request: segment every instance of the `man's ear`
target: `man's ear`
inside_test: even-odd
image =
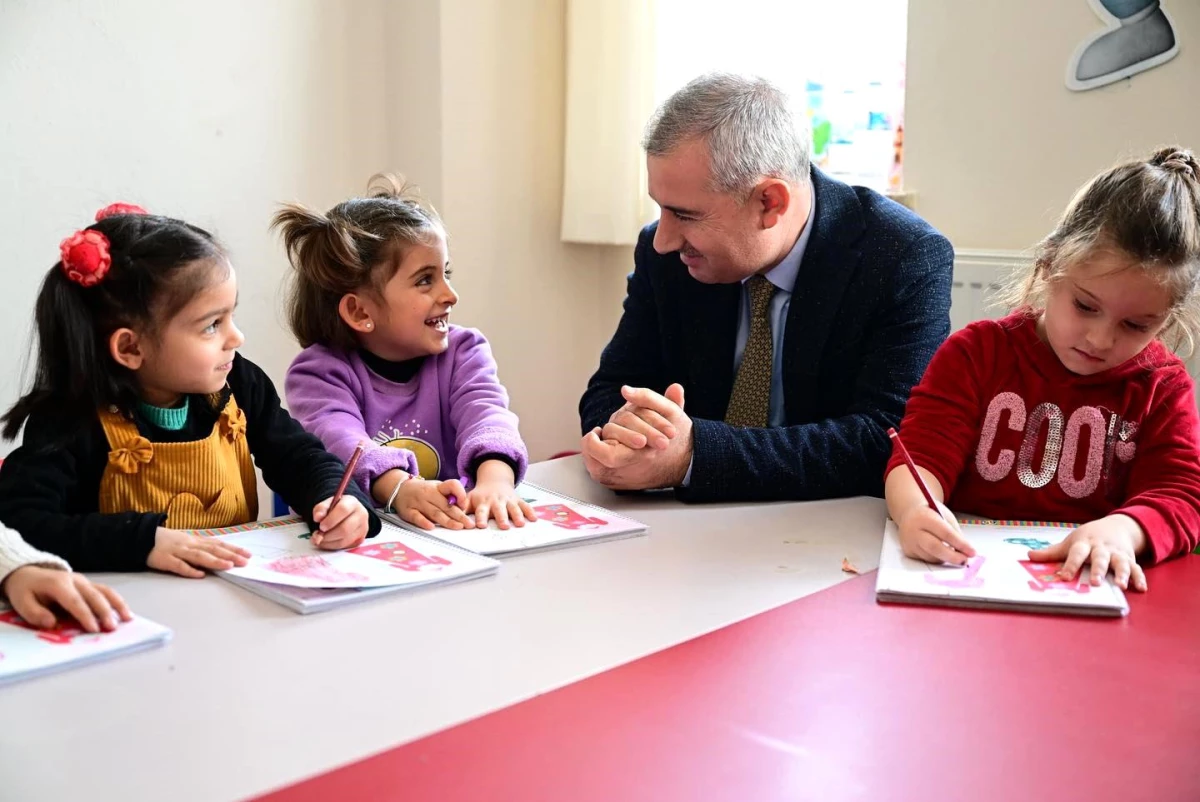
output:
[[[133,371],[139,370],[145,358],[144,340],[141,335],[129,328],[119,328],[110,335],[108,343],[110,354],[117,363]]]
[[[359,333],[368,333],[372,331],[375,325],[369,312],[365,306],[362,299],[356,294],[348,293],[340,299],[338,306],[339,315],[350,328]]]
[[[784,180],[772,178],[764,181],[754,190],[754,199],[758,206],[761,222],[763,229],[769,229],[779,224],[795,201],[792,189]]]

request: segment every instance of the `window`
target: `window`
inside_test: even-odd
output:
[[[880,190],[901,188],[897,142],[902,139],[907,9],[907,0],[761,0],[735,5],[726,0],[657,0],[656,39],[656,105],[692,78],[706,72],[717,71],[762,75],[787,92],[806,110],[813,138],[813,163],[836,178]]]

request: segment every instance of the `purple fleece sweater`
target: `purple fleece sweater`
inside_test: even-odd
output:
[[[286,375],[285,392],[291,414],[309,431],[321,439],[329,451],[346,461],[360,441],[369,440],[353,477],[368,494],[374,479],[394,467],[427,479],[450,479],[468,476],[473,463],[486,454],[505,455],[517,465],[517,481],[522,479],[528,462],[527,451],[519,434],[517,416],[508,409],[508,394],[498,380],[496,364],[487,341],[478,330],[450,325],[448,347],[444,353],[426,358],[413,379],[404,383],[391,382],[370,371],[358,353],[314,345],[305,349],[295,358]]]

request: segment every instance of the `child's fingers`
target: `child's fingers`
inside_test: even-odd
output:
[[[32,626],[42,629],[48,629],[54,627],[58,621],[52,611],[32,594],[22,594],[9,600],[15,610],[22,619]]]
[[[455,524],[449,514],[449,508],[442,508],[434,504],[430,504],[422,511],[426,517],[436,525],[447,528],[456,529],[461,528],[461,524]]]
[[[85,583],[77,586],[72,583],[70,591],[65,597],[59,599],[59,603],[87,632],[96,632],[102,629],[109,631],[115,628],[115,616],[106,598],[89,584]]]
[[[1094,586],[1099,586],[1109,569],[1112,556],[1111,552],[1105,547],[1101,545],[1097,545],[1092,550],[1090,556],[1091,567],[1090,574],[1090,584]]]
[[[1067,540],[1063,540],[1046,548],[1033,550],[1028,551],[1028,557],[1031,561],[1038,562],[1060,562],[1066,559],[1070,545]]]
[[[330,532],[325,533],[319,548],[332,551],[350,548],[362,541],[358,536],[358,531],[351,523],[346,522]]]
[[[106,597],[111,607],[117,614],[121,621],[127,622],[132,620],[132,613],[122,596],[109,586],[93,582],[93,586]]]
[[[414,526],[418,526],[424,529],[433,529],[433,522],[425,516],[426,515],[414,507],[408,507],[400,510],[400,516]]]
[[[1113,552],[1111,563],[1111,568],[1113,575],[1113,582],[1123,590],[1128,588],[1132,569],[1134,562],[1127,554],[1120,552]]]
[[[188,578],[202,578],[205,576],[204,572],[195,568],[179,556],[172,554],[164,562],[164,566],[163,570]]]
[[[948,519],[944,513],[928,531],[940,540],[967,557],[974,557],[976,553],[974,549],[963,535],[951,513]]]
[[[480,528],[486,528],[490,515],[490,511],[489,502],[483,501],[476,504],[475,514],[476,526]]]
[[[524,500],[520,500],[518,503],[521,511],[524,516],[529,522],[533,522],[537,520],[535,512],[530,504]]]
[[[209,555],[222,563],[222,567],[215,570],[225,570],[236,565],[243,566],[248,562],[249,552],[241,548],[216,539],[197,538],[188,546],[191,550]]]
[[[355,502],[349,515],[343,518],[335,528],[325,534],[322,547],[330,550],[352,548],[360,544],[365,537],[368,523],[368,518],[365,508],[360,504]]]
[[[460,523],[464,529],[471,529],[475,528],[475,520],[461,507],[457,506],[451,508],[450,513],[452,518]]]
[[[922,548],[929,561],[936,564],[945,563],[956,565],[965,565],[968,559],[967,555],[946,544],[938,534],[926,533],[926,538],[923,539]]]
[[[513,524],[518,527],[523,527],[526,522],[518,500],[513,500],[507,501],[507,511],[509,518]]]
[[[339,526],[361,506],[357,500],[352,497],[346,496],[341,499],[336,506],[329,508],[325,516],[320,522],[320,530],[327,535]]]
[[[442,525],[455,530],[474,528],[474,522],[464,511],[460,506],[449,506],[441,512],[447,517],[448,523]],[[460,504],[465,502],[460,501]]]
[[[234,565],[233,561],[220,557],[212,551],[201,547],[190,547],[183,550],[179,553],[180,557],[189,564],[197,568],[201,568],[213,571],[222,571],[231,569]]]
[[[1130,583],[1135,591],[1144,592],[1148,590],[1148,585],[1143,568],[1138,563],[1134,562],[1131,569]]]
[[[509,517],[507,508],[503,501],[492,502],[493,516],[497,523],[498,527],[502,530],[506,530],[510,528]]]
[[[437,490],[445,497],[454,496],[458,507],[465,507],[467,500],[467,491],[459,480],[455,479],[451,479],[440,483]]]
[[[312,515],[314,522],[318,523],[322,522],[328,513],[332,497],[331,497],[320,502],[314,506]]]
[[[1057,573],[1061,579],[1068,581],[1075,579],[1091,551],[1090,545],[1083,541],[1076,541],[1068,548],[1066,558]]]

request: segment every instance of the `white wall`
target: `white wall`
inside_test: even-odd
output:
[[[617,278],[632,267],[632,249],[564,244],[559,241],[565,90],[565,0],[511,0],[502,4],[460,0],[404,0],[389,15],[389,119],[392,125],[388,144],[392,167],[414,180],[438,207],[447,224],[460,304],[454,316],[457,323],[478,327],[490,339],[533,459],[578,446],[577,401],[619,316],[624,286]]]
[[[477,326],[490,338],[530,450],[536,458],[579,445],[577,404],[587,378],[598,363],[599,351],[613,331],[611,313],[619,308],[621,296],[604,295],[605,273],[614,260],[619,269],[631,267],[632,249],[562,244],[559,240],[565,95],[564,0],[510,0],[503,4],[442,0],[443,144],[443,212],[451,234],[457,284],[462,293],[461,320]]]
[[[192,221],[216,233],[229,247],[239,275],[241,302],[238,318],[248,340],[244,352],[279,380],[296,349],[277,312],[278,289],[286,266],[280,246],[267,232],[268,217],[282,198],[328,203],[354,190],[383,162],[382,47],[362,45],[372,38],[382,45],[382,34],[369,15],[352,13],[357,9],[377,14],[375,2],[348,5],[310,0],[213,0],[199,5],[141,0],[81,2],[5,0],[0,5],[0,235],[6,249],[0,272],[8,313],[0,317],[0,401],[6,408],[17,395],[37,286],[56,257],[59,240],[90,222],[96,209],[119,198]]]
[[[917,192],[916,210],[949,237],[957,248],[1022,250],[1032,246],[1049,231],[1079,184],[1120,158],[1144,155],[1159,144],[1180,143],[1200,151],[1200,104],[1195,101],[1195,83],[1200,71],[1200,4],[1190,0],[1163,0],[1175,23],[1181,53],[1166,64],[1110,86],[1081,93],[1069,92],[1064,83],[1067,62],[1080,42],[1103,26],[1085,0],[1010,0],[1004,3],[954,0],[909,0],[905,162],[905,187]]]
[[[447,219],[462,302],[456,322],[480,327],[492,342],[534,459],[578,445],[577,400],[619,313],[623,288],[617,278],[631,265],[628,249],[561,245],[558,234],[562,146],[564,0],[518,0],[503,4],[458,0],[272,0],[166,3],[149,0],[0,0],[0,234],[7,250],[0,269],[11,314],[0,319],[0,339],[15,346],[0,351],[0,404],[16,398],[34,297],[63,237],[89,222],[96,208],[120,198],[206,226],[229,244],[241,284],[240,322],[248,338],[244,352],[279,381],[297,349],[281,320],[279,290],[287,268],[282,250],[266,228],[277,202],[295,199],[324,208],[364,188],[368,176],[383,169],[406,173]]]

